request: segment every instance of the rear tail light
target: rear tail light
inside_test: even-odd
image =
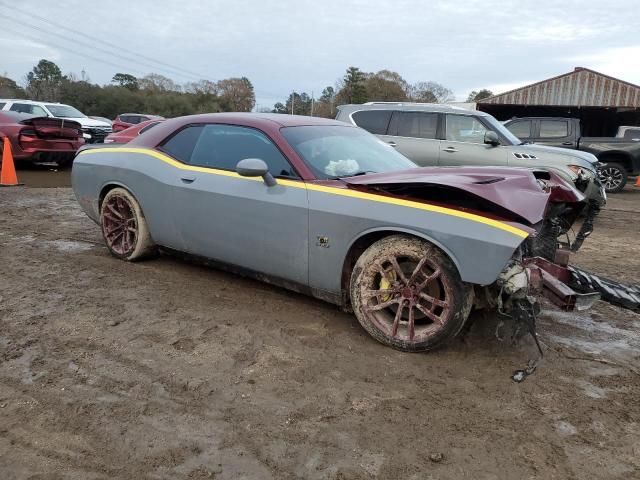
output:
[[[36,141],[39,139],[35,130],[31,129],[24,129],[19,132],[19,143],[23,148],[28,145],[32,142]]]

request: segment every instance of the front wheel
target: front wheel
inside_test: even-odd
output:
[[[627,182],[628,174],[624,166],[618,163],[608,163],[599,170],[599,178],[607,193],[617,193],[623,190]]]
[[[473,297],[473,289],[462,281],[454,264],[442,251],[433,245],[417,238],[403,235],[393,235],[375,242],[359,258],[352,273],[350,288],[351,300],[355,315],[360,323],[376,340],[400,350],[413,352],[429,350],[439,346],[457,335],[463,327],[471,309]]]
[[[133,261],[155,255],[156,247],[150,235],[145,218],[139,204],[133,195],[125,189],[118,187],[109,191],[102,202],[100,215],[103,237],[110,252],[115,257],[128,261]]]

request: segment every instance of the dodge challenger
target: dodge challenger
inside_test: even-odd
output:
[[[439,346],[459,333],[473,308],[492,308],[528,323],[536,310],[536,297],[544,295],[565,310],[588,308],[595,298],[577,294],[557,278],[567,262],[566,250],[559,248],[559,236],[567,232],[585,205],[582,194],[550,171],[492,167],[420,168],[370,133],[339,121],[287,115],[227,113],[187,116],[166,120],[124,145],[103,145],[82,148],[73,163],[72,180],[75,195],[86,214],[100,225],[106,246],[114,256],[129,262],[149,257],[160,251],[187,254],[219,267],[313,295],[354,312],[361,325],[378,341],[403,351],[423,351]]]

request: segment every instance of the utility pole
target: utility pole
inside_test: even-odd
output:
[[[314,111],[314,93],[312,90],[312,96],[311,101],[312,99],[311,106],[311,115],[309,116],[313,117]]]
[[[291,115],[294,115],[294,111],[295,95],[295,91],[293,91],[291,96],[292,100],[291,105]]]

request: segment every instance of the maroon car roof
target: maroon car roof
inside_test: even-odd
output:
[[[315,117],[282,114],[260,113],[246,113],[234,112],[232,113],[220,113],[202,114],[179,117],[166,120],[160,125],[155,127],[143,136],[135,138],[130,144],[147,147],[154,147],[173,132],[186,125],[200,123],[224,123],[257,128],[271,134],[282,127],[304,126],[311,125],[325,125],[350,126],[343,122],[335,120]]]

